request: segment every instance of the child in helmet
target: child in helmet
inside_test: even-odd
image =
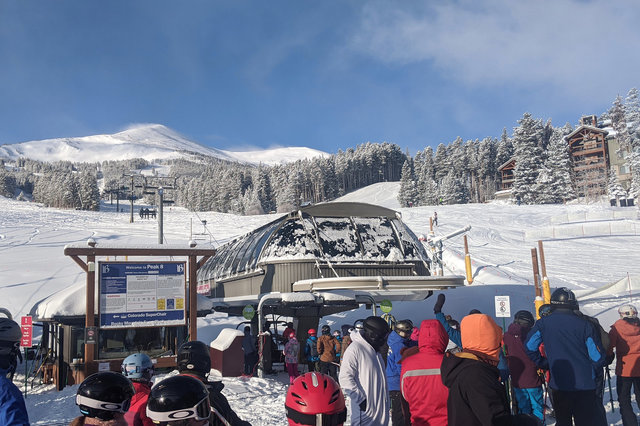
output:
[[[155,423],[170,426],[203,426],[209,424],[211,409],[208,390],[202,382],[196,378],[184,375],[178,375],[163,380],[152,388],[147,405],[146,413]]]
[[[309,372],[315,371],[319,371],[319,356],[317,346],[317,342],[318,340],[316,334],[317,334],[315,329],[309,329],[308,332],[309,337],[307,338],[305,346],[305,358],[307,362]]]
[[[151,359],[145,353],[134,353],[125,358],[121,366],[121,370],[123,375],[132,381],[135,390],[135,394],[132,399],[130,408],[125,415],[125,419],[129,425],[138,426],[154,426],[153,421],[147,417],[146,412],[147,399],[151,390],[151,379],[154,373],[154,367]]]
[[[284,337],[288,339],[283,351],[285,358],[285,362],[288,374],[289,374],[290,384],[293,384],[295,378],[299,376],[298,367],[298,358],[300,346],[298,342],[294,331],[292,331]]]
[[[216,426],[229,424],[232,426],[251,426],[249,422],[244,421],[238,417],[229,404],[227,398],[221,393],[225,385],[220,381],[209,382],[208,378],[211,368],[211,360],[208,346],[199,341],[190,341],[181,345],[178,351],[177,358],[178,369],[181,375],[193,377],[204,383],[209,392],[209,399],[213,415],[210,424]]]
[[[309,372],[297,378],[288,390],[285,402],[289,426],[314,425],[319,424],[341,426],[346,421],[347,413],[344,396],[337,382],[327,375],[315,372]]]
[[[16,322],[9,318],[0,318],[0,402],[0,424],[23,425],[29,425],[28,416],[23,397],[21,392],[8,376],[12,376],[15,369],[15,357],[14,352],[18,350],[21,333],[20,327]]]
[[[80,384],[76,396],[76,402],[83,416],[78,417],[71,422],[70,426],[92,425],[111,426],[127,426],[124,416],[130,405],[135,390],[130,380],[120,374],[112,372],[99,372],[88,377]]]

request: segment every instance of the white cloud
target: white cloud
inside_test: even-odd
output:
[[[548,0],[529,1],[491,0],[479,2],[463,0],[439,2],[435,5],[415,8],[415,3],[411,3],[411,9],[399,7],[397,2],[382,2],[368,3],[363,10],[362,18],[350,41],[350,47],[386,63],[400,65],[428,62],[440,72],[470,85],[500,86],[505,84],[523,86],[534,85],[538,87],[548,85],[563,89],[568,96],[591,90],[600,90],[609,98],[622,88],[627,89],[637,84],[637,70],[640,66],[640,56],[636,53],[640,42],[640,4],[635,0],[606,1]]]

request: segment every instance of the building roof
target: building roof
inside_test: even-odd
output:
[[[589,130],[593,132],[600,133],[602,133],[605,137],[609,132],[606,130],[604,130],[600,128],[588,125],[581,125],[572,132],[563,138],[568,141],[570,139],[581,131],[584,130]]]
[[[402,221],[399,213],[393,210],[371,204],[339,202],[314,205],[292,212],[273,221],[218,248],[216,255],[209,259],[199,270],[198,281],[219,280],[256,271],[264,264],[288,261],[295,261],[343,263],[395,263],[409,261],[426,261],[428,258],[423,246],[415,235]]]

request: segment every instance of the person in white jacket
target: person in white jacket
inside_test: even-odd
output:
[[[378,350],[384,345],[391,330],[386,322],[381,317],[371,316],[364,321],[362,331],[355,330],[350,334],[352,342],[343,355],[339,376],[339,383],[343,391],[350,399],[351,426],[386,426],[390,424],[390,403],[388,399],[388,390],[384,360]]]

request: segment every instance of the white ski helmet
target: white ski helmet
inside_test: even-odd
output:
[[[638,314],[637,310],[634,306],[629,304],[630,305],[624,305],[619,308],[618,311],[620,318],[637,318]]]

